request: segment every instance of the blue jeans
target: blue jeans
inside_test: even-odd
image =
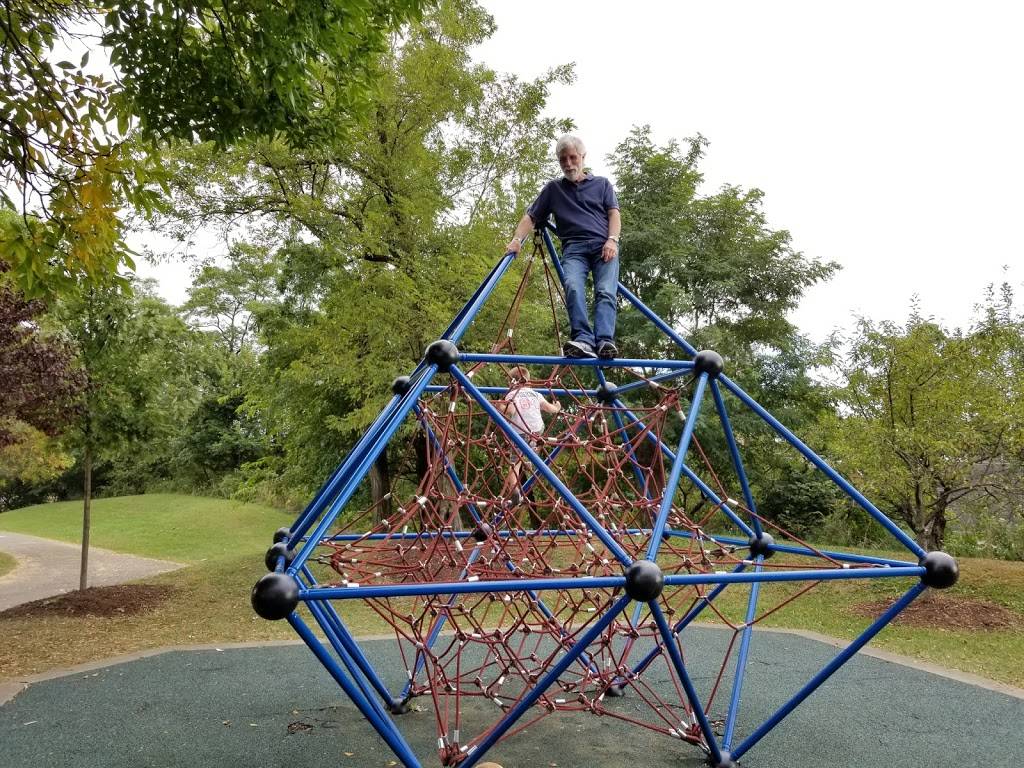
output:
[[[617,293],[619,266],[619,256],[606,263],[602,258],[602,245],[595,249],[584,244],[571,243],[564,246],[562,261],[565,283],[567,309],[572,340],[589,344],[596,347],[600,342],[614,340],[617,311]],[[586,280],[588,272],[593,273],[595,299],[594,326],[590,326],[586,295]]]

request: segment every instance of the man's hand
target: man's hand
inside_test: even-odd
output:
[[[506,253],[510,252],[518,254],[520,252],[522,245],[519,239],[514,237],[508,244],[506,247]]]
[[[617,243],[609,238],[605,243],[602,250],[602,257],[604,262],[609,262],[617,256],[618,252],[618,247]]]

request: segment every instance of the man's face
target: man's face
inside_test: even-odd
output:
[[[584,177],[583,165],[585,155],[580,155],[574,146],[570,146],[562,150],[558,157],[561,169],[565,178],[572,182],[578,182]]]

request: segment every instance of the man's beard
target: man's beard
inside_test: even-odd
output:
[[[567,171],[563,171],[563,175],[567,180],[571,181],[575,181],[582,176],[582,171],[579,169],[572,169]]]

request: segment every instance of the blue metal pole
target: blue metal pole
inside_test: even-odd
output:
[[[684,463],[680,466],[682,473],[696,486],[703,496],[716,506],[742,531],[749,536],[753,536],[753,530],[730,508],[726,502],[719,498],[715,492]],[[647,435],[648,439],[656,444],[664,455],[675,464],[676,455],[655,435],[648,430]],[[643,422],[631,411],[626,408],[625,413],[628,418],[642,429],[646,428]],[[669,536],[681,534],[670,530],[662,534]]]
[[[771,546],[772,551],[808,556],[818,559],[827,558],[843,562],[871,564],[886,566],[911,566],[916,564],[910,562],[872,556],[860,555],[829,550],[813,550],[807,547],[786,545],[776,543]],[[749,545],[749,540],[726,536],[705,534],[703,537],[716,543],[745,548]],[[689,538],[696,538],[692,532],[686,531],[667,531],[665,535]]]
[[[625,576],[597,576],[568,578],[505,580],[419,584],[374,585],[364,586],[300,588],[299,599],[360,599],[462,593],[498,592],[561,589],[591,589],[624,588]],[[693,574],[671,574],[664,577],[666,586],[764,582],[850,580],[877,578],[920,578],[926,573],[923,566],[860,568],[820,570],[778,571]]]
[[[369,468],[386,446],[391,437],[398,429],[409,412],[416,404],[420,395],[437,370],[437,365],[431,364],[424,370],[424,374],[407,392],[374,443],[367,446],[358,463],[351,468],[346,480],[327,512],[323,516],[314,532],[297,554],[287,572],[293,574],[301,567],[316,548],[326,532],[366,474]]]
[[[748,480],[735,438],[729,417],[717,381],[711,381],[711,387],[714,400],[726,438],[733,463],[748,508],[752,513],[751,524],[755,533],[759,535],[762,531],[759,519],[756,514],[757,510],[749,485]]]
[[[333,472],[291,527],[292,532],[289,537],[289,542],[293,544],[304,535],[312,523],[322,512],[324,507],[333,496],[342,477],[369,443],[373,441],[384,423],[388,420],[402,398],[396,395],[390,401],[356,444],[345,459]]]
[[[308,601],[313,612],[313,606],[318,604],[324,615],[324,620],[317,618],[322,627],[325,620],[329,621],[337,637],[352,660],[365,678],[369,681],[380,697],[391,705],[398,703],[392,696],[384,683],[377,674],[374,668],[346,628],[343,621],[329,601]],[[358,681],[356,673],[352,669],[352,677]],[[373,698],[368,693],[367,698]]]
[[[472,768],[486,753],[515,723],[580,655],[612,622],[630,600],[628,596],[622,595],[614,605],[584,633],[564,655],[529,692],[525,692],[513,708],[506,714],[477,746],[469,752],[465,761],[460,764],[461,768]]]
[[[459,360],[462,363],[523,364],[549,365],[551,366],[578,365],[603,368],[646,368],[667,369],[675,371],[692,371],[694,365],[692,361],[678,360],[662,360],[618,358],[608,360],[595,358],[573,358],[539,355],[476,353],[460,353]]]
[[[722,744],[725,751],[730,749],[740,706],[741,695],[754,619],[759,595],[760,582],[753,582],[751,586],[745,623],[742,632],[741,642],[736,664],[735,676]],[[758,556],[755,569],[759,571],[763,560],[763,556]]]
[[[865,645],[927,587],[921,583],[914,586],[873,623],[855,640],[818,673],[788,702],[784,705],[743,742],[732,754],[733,759],[738,759],[770,731],[797,706],[803,701]]]
[[[619,283],[618,290],[619,294],[625,298],[667,336],[672,341],[691,355],[697,355],[697,350],[678,334],[654,312],[644,305],[642,301],[634,294]]]
[[[535,467],[560,494],[604,545],[620,562],[625,568],[633,562],[625,551],[561,481],[526,442],[497,411],[488,399],[478,392],[470,379],[455,366],[451,366],[450,372],[481,406],[514,444],[521,454],[530,460]]]
[[[338,683],[356,706],[407,768],[421,768],[421,764],[390,720],[383,721],[360,691],[348,678],[344,671],[320,643],[315,636],[294,611],[287,618],[294,630],[313,652],[321,663]]]
[[[468,302],[466,303],[440,338],[458,342],[463,335],[483,304],[500,281],[517,255],[512,252],[507,252],[491,271],[486,279],[482,282]]]
[[[444,449],[433,430],[427,422],[421,419],[422,424],[436,450],[442,457],[446,473],[453,485],[457,493],[462,494],[465,488],[458,477]],[[469,511],[475,522],[479,524],[481,516],[474,503],[467,501],[465,505]],[[422,416],[422,411],[418,405],[413,409],[418,418]],[[465,535],[471,535],[470,531]]]
[[[708,379],[707,373],[701,373],[696,386],[690,409],[672,468],[669,479],[664,489],[662,504],[657,518],[653,527],[651,539],[647,553],[647,560],[656,561],[658,552],[681,474],[685,456],[690,442],[699,411],[702,398]]]
[[[308,601],[307,605],[312,615],[321,628],[338,657],[344,665],[353,681],[359,688],[367,702],[382,721],[388,721],[389,717],[385,713],[377,697],[366,682],[374,683],[375,675],[367,676],[342,642],[338,633],[338,627],[328,614],[323,610],[327,602]],[[390,702],[391,698],[389,693],[382,685],[376,691],[383,696],[384,700]]]
[[[881,524],[907,548],[921,559],[926,553],[920,546],[876,507],[844,478],[818,456],[798,438],[738,386],[723,375],[719,377],[725,386],[772,427],[774,431],[786,440],[829,478],[858,504]]]
[[[686,670],[683,660],[675,643],[675,639],[657,600],[652,600],[649,604],[656,623],[679,679],[683,686],[687,697],[709,749],[713,761],[716,765],[721,762],[722,755],[698,694]]]
[[[729,584],[723,583],[715,587],[713,591],[703,598],[672,628],[672,633],[675,637],[698,616]],[[633,675],[640,675],[646,668],[659,654],[658,649],[654,648],[638,663],[633,667]],[[731,572],[741,572],[746,568],[746,564],[741,562]]]

